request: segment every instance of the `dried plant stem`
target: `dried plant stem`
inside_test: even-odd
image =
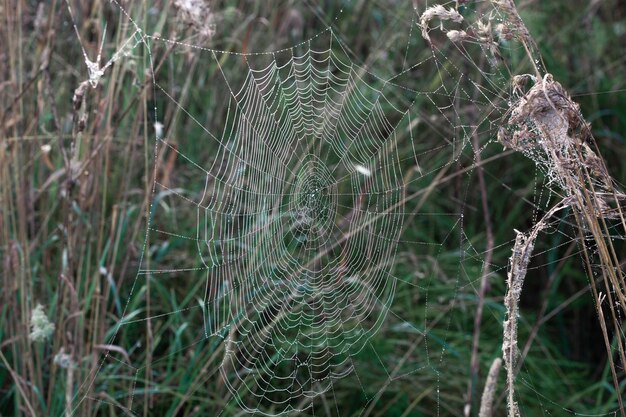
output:
[[[486,382],[481,399],[481,404],[479,413],[479,417],[491,417],[493,414],[493,403],[495,396],[497,381],[499,373],[501,368],[502,362],[502,358],[496,358],[492,363],[487,378]]]
[[[600,323],[604,341],[607,348],[607,356],[610,366],[612,374],[613,380],[615,386],[619,386],[619,380],[617,375],[615,366],[610,347],[611,346],[609,338],[607,329],[606,322],[602,308],[602,304],[606,298],[606,295],[601,293],[596,293],[596,289],[594,284],[593,289],[597,300],[596,305],[598,313],[600,319]],[[624,415],[624,410],[623,401],[620,395],[618,393],[618,399],[622,416]]]
[[[616,332],[616,338],[618,345],[618,351],[622,363],[626,363],[623,343],[621,337],[620,325],[617,321],[611,289],[617,289],[609,286],[609,276],[618,274],[622,275],[621,269],[618,263],[617,270],[611,268],[607,271],[606,261],[601,258],[602,273],[607,293],[598,292],[591,267],[591,260],[588,248],[581,228],[579,228],[580,239],[585,263],[587,269],[587,273],[590,278],[590,284],[594,298],[596,301],[596,307],[601,328],[603,335],[604,343],[607,353],[607,360],[612,373],[613,383],[617,393],[617,397],[620,409],[620,414],[622,417],[626,416],[622,397],[619,390],[620,385],[613,357],[612,346],[608,334],[606,321],[602,307],[602,303],[608,297],[611,316]],[[595,240],[601,239],[603,242],[605,237],[596,235],[596,233],[597,219],[589,219]],[[575,213],[577,222],[582,225],[581,213]],[[604,246],[598,245],[600,254],[606,253]],[[618,298],[623,294],[619,290],[618,293]],[[584,212],[585,217],[590,213]]]
[[[590,286],[588,286],[583,289],[553,310],[547,315],[546,314],[550,299],[550,297],[542,297],[543,301],[541,306],[537,315],[536,321],[530,332],[523,349],[522,348],[517,363],[515,373],[519,372],[522,366],[524,361],[527,356],[534,341],[537,337],[541,326],[549,319],[551,315],[559,311],[567,305],[568,301],[572,301],[576,297],[581,296],[584,292],[589,290]],[[578,246],[577,241],[572,241],[569,245],[558,264],[545,283],[545,292],[548,292],[557,277],[558,277],[567,261]]]
[[[515,365],[515,361],[517,353],[517,319],[519,308],[518,303],[531,254],[533,249],[534,241],[530,239],[520,232],[518,232],[510,261],[509,272],[507,278],[507,283],[508,291],[504,301],[508,318],[504,323],[503,354],[507,375],[506,385],[508,390],[507,401],[509,417],[519,417],[519,412],[518,407],[514,397]]]
[[[503,144],[530,157],[546,172],[552,183],[558,185],[567,195],[581,234],[580,242],[584,251],[586,265],[594,296],[597,298],[591,257],[587,253],[587,240],[595,245],[608,303],[611,307],[609,316],[616,334],[620,334],[620,320],[616,308],[626,312],[626,290],[623,283],[624,273],[612,242],[608,219],[619,220],[626,231],[623,209],[626,195],[617,191],[601,157],[593,151],[589,144],[594,144],[589,125],[584,120],[577,104],[573,102],[565,90],[549,73],[535,80],[535,84],[522,96],[512,109],[511,116],[499,133],[499,138]],[[626,351],[622,338],[616,337],[616,349],[622,363],[626,363]],[[620,397],[620,415],[626,416]],[[598,312],[599,321],[603,322],[606,318]],[[621,388],[614,377],[616,392]],[[611,352],[612,348],[609,343],[606,351]]]
[[[517,337],[519,306],[519,301],[524,281],[538,234],[547,227],[549,219],[557,212],[571,205],[571,199],[566,198],[549,210],[528,234],[516,231],[517,235],[509,263],[509,270],[507,276],[507,293],[504,300],[507,313],[507,319],[504,323],[503,355],[507,376],[506,384],[508,392],[507,399],[508,417],[519,417],[519,410],[515,400],[514,389],[516,361],[518,352],[517,345]]]
[[[72,413],[73,389],[74,381],[73,383],[74,375],[74,370],[72,366],[67,366],[67,375],[65,395],[65,403],[66,401],[65,413],[66,417],[71,417]]]
[[[535,71],[536,77],[541,78],[541,71],[538,64],[541,59],[541,55],[538,53],[538,49],[535,42],[519,14],[513,0],[492,0],[493,4],[505,14],[508,22],[511,26],[515,35],[522,44],[528,56]]]
[[[578,105],[571,99],[566,90],[547,73],[542,75],[536,45],[519,16],[512,0],[491,0],[495,5],[506,14],[514,32],[523,45],[535,69],[536,76],[517,76],[513,78],[514,88],[518,88],[519,100],[513,107],[508,122],[502,125],[498,137],[504,145],[524,154],[535,161],[546,173],[550,180],[565,192],[573,211],[579,230],[585,265],[594,297],[600,300],[594,277],[591,257],[586,243],[591,240],[597,248],[597,255],[606,293],[607,303],[610,307],[610,320],[616,335],[621,335],[621,326],[618,309],[626,313],[626,289],[624,285],[624,272],[611,239],[611,230],[607,223],[609,219],[619,220],[626,233],[626,222],[623,209],[626,195],[617,191],[591,133],[590,125],[583,118]],[[507,367],[509,395],[509,416],[518,415],[513,392],[513,362],[516,354],[514,346],[508,346],[504,356]],[[516,323],[517,301],[507,296],[506,302],[509,319],[505,324],[505,345],[516,342]],[[606,319],[598,302],[597,307],[616,392],[621,391],[613,359],[613,349],[608,336]],[[523,276],[514,276],[523,270],[513,271],[516,253],[527,248],[529,236],[516,241],[509,280],[509,293],[517,283],[513,280],[523,280]],[[626,351],[622,337],[616,336],[616,349],[622,365],[626,363]],[[516,86],[520,80],[533,79],[534,85],[524,93]],[[618,394],[620,414],[626,416],[621,395]],[[533,230],[541,228],[542,220]]]

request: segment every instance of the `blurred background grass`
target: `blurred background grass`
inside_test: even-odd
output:
[[[171,151],[154,155],[152,106],[156,103],[167,134],[184,154],[208,161],[216,151],[197,138],[204,134],[178,108],[152,92],[147,50],[139,45],[108,69],[97,88],[75,93],[88,72],[66,3],[8,0],[0,5],[0,84],[2,135],[0,147],[2,296],[0,311],[0,415],[61,416],[70,402],[77,415],[151,415],[155,416],[236,415],[240,412],[218,376],[223,346],[218,340],[199,338],[199,319],[185,310],[194,304],[205,281],[189,272],[176,284],[160,279],[135,280],[145,239],[145,214],[149,205],[168,205],[168,195],[151,192],[154,176],[188,190],[201,190],[203,179]],[[483,166],[495,243],[480,334],[479,373],[471,373],[470,362],[479,284],[486,248],[486,235],[477,176],[471,152],[450,169],[452,176],[423,203],[422,213],[464,213],[462,229],[454,216],[414,217],[402,239],[444,243],[431,248],[406,244],[399,247],[394,274],[402,279],[386,323],[367,348],[352,358],[358,377],[342,378],[303,415],[408,416],[461,415],[468,402],[477,416],[480,394],[490,362],[501,354],[504,282],[514,229],[526,230],[533,224],[536,206],[543,207],[553,198],[533,163],[520,155],[503,154],[490,129],[481,138],[482,159],[495,158]],[[606,414],[617,410],[617,395],[612,384],[594,307],[573,234],[566,221],[556,224],[538,246],[522,299],[520,346],[526,351],[518,380],[518,396],[523,415]],[[222,0],[209,3],[216,30],[210,39],[201,39],[197,30],[182,21],[171,1],[121,2],[141,27],[220,50],[252,52],[290,47],[320,31],[332,22],[360,63],[373,62],[379,75],[397,74],[402,67],[413,5],[406,1],[381,0],[300,2],[287,0],[264,2]],[[626,53],[626,7],[621,1],[526,1],[518,2],[519,11],[538,44],[548,71],[570,91],[590,123],[611,174],[623,185],[626,178]],[[186,47],[155,43],[152,52],[159,69],[158,82],[175,95],[189,113],[203,117],[206,129],[219,132],[223,129],[225,87],[209,54]],[[94,58],[104,37],[103,59],[107,61],[134,29],[113,2],[71,1],[72,9],[85,51]],[[150,262],[174,267],[188,259],[195,249],[179,238],[153,240],[146,249]],[[56,328],[50,338],[37,344],[29,339],[31,310],[40,302]],[[433,126],[416,129],[416,143],[424,152],[438,145]],[[184,235],[195,235],[195,223],[183,211],[166,218]],[[169,314],[152,325],[142,321],[125,326],[109,347],[125,310],[127,319]],[[412,63],[431,53],[414,29],[410,52]],[[60,367],[58,352],[68,353],[73,366]],[[413,183],[414,191],[429,186],[434,176]],[[503,395],[498,396],[497,415],[504,415]],[[415,88],[433,81],[408,79]],[[435,152],[429,156],[433,165],[441,165]],[[416,202],[408,202],[406,212],[415,209]],[[425,8],[424,2],[414,2],[419,11]]]

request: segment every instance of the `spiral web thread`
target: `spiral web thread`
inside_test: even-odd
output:
[[[173,238],[191,242],[195,252],[169,263],[150,260],[159,247],[146,246],[134,287],[148,277],[162,281],[201,276],[202,282],[196,295],[198,305],[158,314],[123,316],[116,332],[132,326],[182,312],[201,312],[202,335],[198,340],[216,338],[223,340],[224,351],[220,367],[221,378],[236,402],[247,412],[274,415],[309,409],[320,394],[333,391],[333,382],[353,373],[361,383],[353,359],[362,349],[370,349],[380,358],[370,341],[390,313],[398,323],[395,330],[425,336],[424,329],[404,320],[390,309],[398,284],[422,288],[393,274],[398,246],[443,245],[444,241],[416,241],[403,238],[406,224],[418,214],[426,223],[444,215],[457,217],[454,227],[463,240],[462,213],[448,212],[428,213],[407,204],[426,193],[420,187],[459,161],[472,135],[506,111],[501,80],[479,69],[484,78],[479,82],[466,78],[463,71],[437,47],[422,61],[406,64],[400,73],[380,78],[368,67],[358,64],[345,42],[331,26],[303,43],[279,51],[242,54],[216,50],[144,33],[118,3],[113,2],[135,27],[132,45],[145,45],[152,59],[154,44],[211,56],[216,64],[228,99],[221,131],[210,129],[204,116],[183,103],[157,76],[152,82],[157,103],[173,107],[200,134],[196,140],[216,150],[210,161],[196,159],[194,154],[179,149],[174,138],[163,137],[157,129],[155,155],[171,152],[205,185],[201,190],[186,190],[184,179],[164,181],[156,174],[163,163],[158,157],[146,243]],[[427,336],[424,343],[425,364],[388,375],[390,381],[422,370],[437,375],[446,353],[446,340],[429,342]],[[165,220],[162,208],[183,213],[194,223],[195,235],[182,235],[176,223]],[[419,91],[404,86],[407,77],[419,77],[421,66],[436,68],[435,81],[424,81],[424,89]],[[419,123],[426,124],[428,132],[441,137],[441,147],[423,146],[413,136]],[[414,20],[407,38],[405,61],[411,46],[422,42]],[[477,259],[482,254],[466,242],[460,250]],[[242,81],[229,74],[239,74],[242,59],[247,69]],[[463,47],[455,51],[477,69]],[[132,367],[136,384],[145,367]],[[462,106],[474,108],[471,120],[463,113]],[[132,395],[126,411],[133,414]],[[399,148],[408,141],[411,153]],[[126,55],[115,53],[116,61]]]

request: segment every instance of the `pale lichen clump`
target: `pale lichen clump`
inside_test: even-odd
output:
[[[32,341],[37,342],[42,341],[50,337],[54,331],[55,325],[49,321],[48,317],[45,313],[44,308],[40,303],[32,310],[30,323],[31,331],[29,337]]]

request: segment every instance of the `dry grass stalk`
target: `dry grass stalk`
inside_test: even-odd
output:
[[[464,408],[464,417],[470,417],[474,393],[474,381],[478,379],[480,369],[479,354],[479,348],[482,325],[482,319],[484,307],[489,285],[490,267],[492,262],[495,243],[494,233],[489,206],[489,197],[483,169],[480,165],[477,171],[486,236],[486,243],[483,261],[483,265],[478,293],[478,301],[474,321],[474,328],[470,361],[470,375],[467,394],[467,401]],[[482,159],[480,151],[480,144],[478,134],[474,133],[472,137],[475,159],[478,164],[482,163]]]
[[[426,9],[422,15],[420,19],[420,23],[422,30],[422,37],[429,42],[431,41],[429,34],[428,35],[430,21],[437,18],[442,21],[450,20],[456,23],[460,23],[463,21],[463,17],[452,7],[446,10],[444,6],[440,5],[436,5]]]
[[[502,362],[502,358],[496,358],[492,363],[487,378],[481,399],[481,404],[479,412],[479,417],[491,417],[493,414],[493,402],[495,398],[496,388],[499,373],[501,368]]]
[[[507,320],[503,323],[504,330],[502,351],[507,374],[506,386],[508,390],[507,401],[509,417],[516,417],[520,415],[518,407],[514,397],[515,367],[518,354],[517,341],[518,318],[519,312],[519,303],[524,281],[533,252],[535,242],[540,232],[548,226],[548,221],[554,214],[570,205],[571,199],[564,199],[550,210],[543,217],[531,230],[528,234],[516,231],[517,235],[509,262],[509,270],[507,274],[507,292],[504,302],[507,312]]]
[[[612,372],[612,376],[615,384],[619,384],[619,382],[613,357],[610,347],[610,339],[608,334],[608,330],[606,324],[606,320],[602,309],[602,305],[606,299],[606,295],[601,292],[597,294],[593,294],[596,296],[596,306],[600,321],[601,328],[605,345],[607,348],[607,356],[610,367]],[[622,408],[622,415],[623,413],[623,405],[621,401],[621,395],[620,398],[620,405]],[[595,287],[594,290],[595,293]]]
[[[493,4],[506,15],[506,21],[513,33],[520,41],[534,44],[534,41],[518,12],[512,0],[492,0]]]
[[[513,0],[492,0],[492,2],[500,11],[504,13],[506,17],[504,27],[501,26],[496,28],[497,32],[504,37],[516,37],[523,45],[535,69],[536,74],[539,78],[541,72],[538,66],[539,60],[536,58],[541,56],[537,53],[538,49],[534,40],[520,16],[514,3]]]

